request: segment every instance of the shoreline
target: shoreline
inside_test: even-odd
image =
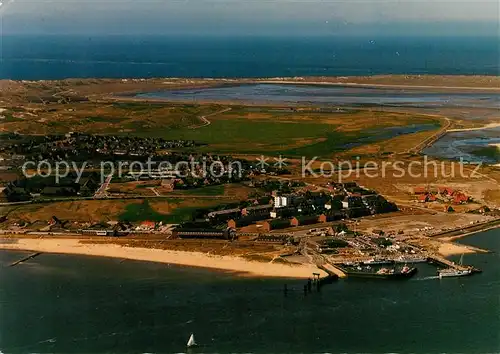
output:
[[[478,131],[490,129],[498,128],[500,127],[500,123],[489,123],[481,127],[471,128],[453,129],[447,130],[447,134],[449,132],[461,132],[474,131]],[[500,144],[490,144],[495,146],[500,147]]]
[[[297,80],[289,80],[293,78],[284,78],[281,80],[266,79],[262,78],[263,79],[257,79],[256,83],[274,84],[307,85],[313,85],[336,86],[351,88],[359,87],[362,88],[397,89],[419,89],[426,90],[430,89],[445,90],[457,90],[491,91],[495,92],[500,91],[500,88],[496,87],[486,87],[464,86],[455,86],[433,85],[415,85],[410,83],[404,84],[394,84],[386,83],[388,84],[374,83],[363,83],[335,81],[308,81],[303,78],[299,78],[305,81]],[[377,78],[377,76],[373,76],[370,78]],[[333,80],[336,77],[332,77]]]
[[[213,256],[198,252],[175,251],[159,249],[121,246],[116,244],[106,243],[82,243],[80,239],[56,238],[24,238],[20,239],[4,238],[2,244],[0,241],[0,250],[23,251],[39,252],[53,254],[78,255],[125,259],[202,268],[230,272],[240,276],[289,278],[306,279],[312,277],[312,273],[319,273],[323,276],[327,274],[312,264],[292,265],[251,261],[235,256]]]
[[[489,231],[495,229],[500,228],[500,218],[496,218],[498,219],[491,220],[478,224],[468,226],[461,228],[437,233],[429,236],[430,238],[434,238],[444,240],[454,240],[473,235],[477,233]]]
[[[405,89],[410,88],[420,89],[455,90],[466,90],[494,92],[500,91],[498,84],[500,80],[498,76],[490,74],[465,74],[461,75],[439,74],[367,74],[363,75],[340,75],[324,76],[320,75],[298,76],[288,76],[246,77],[242,76],[226,77],[190,77],[170,76],[164,77],[160,76],[152,77],[92,77],[88,78],[76,77],[70,77],[58,79],[18,79],[0,78],[0,84],[17,83],[32,84],[45,83],[43,84],[60,83],[70,84],[77,82],[84,85],[88,84],[92,85],[99,81],[105,84],[115,84],[129,86],[130,93],[136,91],[137,86],[148,86],[152,84],[161,87],[176,85],[185,86],[193,88],[199,85],[207,86],[222,85],[254,84],[259,83],[322,85],[337,85],[351,87],[363,87]]]
[[[443,238],[438,241],[440,243],[438,247],[438,253],[442,256],[446,258],[463,254],[491,253],[490,250],[464,244],[458,244],[453,242],[455,239],[452,238],[448,239]]]
[[[174,81],[172,83],[180,86],[165,85],[165,83],[151,83],[155,86],[144,90],[137,89],[129,91],[116,91],[105,94],[100,98],[159,102],[188,103],[193,101],[190,99],[182,100],[169,100],[168,98],[154,97],[137,97],[137,95],[159,92],[177,90],[197,90],[218,88],[243,86],[264,84],[275,85],[285,85],[337,87],[341,88],[352,89],[358,88],[362,89],[385,90],[413,90],[423,93],[436,93],[452,91],[457,91],[457,93],[465,93],[470,92],[487,94],[488,93],[496,94],[500,93],[500,87],[455,86],[437,85],[420,85],[409,82],[404,84],[390,83],[377,83],[378,76],[368,76],[376,82],[360,82],[342,81],[340,77],[327,77],[333,81],[315,81],[305,77],[261,78],[245,78],[223,79],[217,78],[193,79],[188,83],[177,83]],[[220,103],[225,100],[209,100],[201,100],[205,103]],[[264,100],[255,104],[274,104],[279,102],[271,102]],[[179,80],[179,78],[165,78],[163,80]],[[280,102],[284,104],[288,103],[293,104],[296,102]],[[158,79],[146,79],[149,80],[160,80]],[[399,75],[393,78],[398,79]]]
[[[481,232],[485,232],[490,231],[496,229],[500,229],[500,225],[493,225],[495,226],[486,227],[486,228],[468,232],[458,235],[446,236],[438,237],[438,239],[445,241],[452,241],[457,240],[471,236]]]

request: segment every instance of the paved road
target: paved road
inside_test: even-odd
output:
[[[113,177],[113,175],[109,175],[104,182],[99,188],[94,195],[94,199],[106,198],[106,191]]]

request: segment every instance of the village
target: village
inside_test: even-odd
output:
[[[287,173],[287,169],[269,166],[264,170],[255,162],[223,155],[190,151],[191,147],[199,146],[197,142],[178,140],[172,141],[163,139],[91,135],[76,133],[70,133],[65,136],[12,136],[25,142],[9,144],[1,149],[0,165],[4,171],[16,171],[23,170],[25,174],[4,182],[0,198],[1,202],[6,203],[37,201],[47,201],[65,199],[71,200],[93,198],[101,195],[106,176],[112,178],[114,183],[136,181],[154,181],[153,186],[159,186],[158,190],[170,192],[175,188],[181,190],[245,181],[256,175],[268,175],[275,176]],[[123,193],[118,192],[116,196],[124,197]],[[160,196],[159,192],[155,190],[153,195]],[[62,163],[63,159],[72,163]]]
[[[262,136],[256,116],[271,117],[280,115],[313,113],[291,108],[263,108],[166,106],[132,102],[109,105],[118,119],[131,109],[136,120],[128,122],[137,130],[135,134],[122,130],[121,123],[109,131],[98,128],[107,126],[104,117],[89,117],[90,112],[81,111],[95,127],[93,133],[75,125],[64,134],[57,127],[58,121],[51,122],[55,128],[50,134],[32,134],[19,129],[5,133],[0,146],[0,168],[2,172],[0,232],[7,237],[61,239],[75,239],[90,243],[107,243],[143,248],[174,250],[240,257],[267,262],[289,264],[313,264],[342,275],[342,269],[357,272],[352,267],[369,267],[386,264],[407,264],[432,260],[444,266],[453,266],[445,257],[462,252],[483,251],[454,245],[443,239],[494,226],[498,223],[499,211],[495,201],[496,182],[484,174],[481,181],[431,178],[373,178],[354,167],[336,171],[322,167],[342,158],[352,165],[373,161],[402,159],[405,163],[415,162],[424,145],[444,133],[449,126],[443,120],[444,128],[402,148],[398,145],[378,151],[349,149],[349,145],[336,145],[336,140],[314,139],[315,133],[292,132],[303,139],[276,142],[270,137],[251,147],[237,139],[228,142],[223,131],[206,135],[199,133],[199,127],[213,129],[217,122],[225,127],[232,122],[245,125],[243,117],[252,118],[256,142]],[[311,156],[311,170],[302,170],[304,163],[292,145],[310,143],[312,153],[325,153],[317,161]],[[150,119],[168,114],[172,114],[171,124],[161,135],[146,129]],[[367,111],[318,111],[313,114],[335,113],[335,117],[328,116],[328,123],[338,115],[361,114],[381,124],[379,115]],[[170,134],[167,129],[176,129],[178,116],[185,121],[185,135]],[[409,117],[383,114],[386,120],[400,119],[402,125]],[[156,112],[142,125],[143,113],[154,108]],[[61,112],[74,114],[83,110],[64,107]],[[309,116],[300,117],[300,122],[307,129]],[[281,125],[292,131],[297,124]],[[419,117],[426,122],[435,118]],[[337,153],[331,161],[332,151]]]
[[[273,260],[278,258],[290,264],[312,262],[326,269],[334,276],[344,276],[355,265],[360,264],[368,267],[386,264],[407,264],[431,261],[450,267],[450,262],[437,254],[438,243],[426,243],[416,234],[409,234],[403,230],[365,229],[359,226],[364,220],[399,213],[397,205],[388,201],[382,196],[354,182],[339,183],[331,182],[326,190],[312,192],[310,187],[299,181],[285,181],[261,177],[244,183],[268,192],[257,198],[196,210],[190,215],[189,220],[181,223],[170,223],[156,220],[112,220],[95,223],[84,223],[61,219],[56,214],[45,222],[12,222],[7,215],[2,217],[2,234],[24,237],[78,237],[96,242],[100,240],[113,240],[140,245],[189,250],[199,250],[207,247],[214,252],[239,252],[254,249]],[[441,200],[445,204],[456,202],[465,203],[459,198],[463,194],[441,187],[435,194],[416,187],[413,193],[419,202],[429,195],[436,195],[436,201]],[[426,232],[428,236],[441,231],[429,228]],[[176,183],[170,191],[175,192]]]

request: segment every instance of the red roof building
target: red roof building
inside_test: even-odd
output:
[[[452,196],[455,192],[452,188],[446,187],[439,187],[438,190],[439,194],[443,195]]]
[[[155,228],[156,224],[155,222],[151,221],[144,221],[139,225],[143,228],[148,228],[150,229]]]
[[[463,193],[456,193],[454,197],[453,203],[456,204],[464,204],[468,202],[469,201],[469,197]]]
[[[433,202],[437,200],[436,196],[434,194],[428,193],[424,195],[420,195],[418,199],[420,203],[421,202],[423,203],[428,202]]]

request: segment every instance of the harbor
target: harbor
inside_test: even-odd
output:
[[[433,255],[427,257],[403,259],[405,258],[377,260],[372,260],[357,262],[345,262],[331,265],[344,273],[346,277],[367,278],[390,279],[408,279],[415,275],[418,271],[418,264],[426,263],[435,266],[437,275],[441,278],[446,277],[456,277],[481,273],[481,270],[473,266],[463,264],[463,255],[461,261],[457,263],[438,255]]]
[[[406,265],[399,267],[394,266],[392,267],[382,267],[380,268],[368,266],[360,266],[362,265],[354,266],[343,265],[339,268],[342,269],[348,277],[370,278],[391,279],[393,280],[398,279],[408,279],[417,273],[417,268],[413,267],[409,267]]]
[[[414,353],[463,352],[477,353],[498,352],[497,334],[498,282],[499,272],[494,252],[464,256],[464,262],[482,269],[483,273],[468,277],[439,279],[436,274],[437,264],[417,263],[418,272],[408,280],[381,280],[362,278],[343,278],[321,287],[320,292],[312,285],[306,296],[303,289],[308,279],[289,279],[240,277],[232,273],[147,262],[118,262],[122,259],[45,253],[34,260],[9,269],[9,264],[24,257],[27,253],[1,251],[4,268],[0,275],[1,284],[11,284],[3,296],[9,306],[5,306],[2,333],[13,333],[2,337],[2,350],[7,353],[44,352],[93,352],[116,345],[116,351],[165,352],[165,343],[172,343],[172,351],[185,352],[187,339],[193,332],[197,343],[211,347],[202,347],[201,351],[268,353],[271,344],[276,352],[296,353],[313,352],[344,352],[369,353],[375,345],[382,352],[403,352],[403,347]],[[459,241],[498,252],[498,230],[492,230]],[[35,319],[42,317],[56,326],[42,332],[25,330],[27,322],[19,323],[18,318]],[[119,296],[127,303],[127,315],[115,299]],[[399,324],[391,331],[391,341],[381,340],[394,323]],[[255,340],[255,336],[240,336],[249,328],[263,340]],[[102,320],[103,305],[108,308],[106,315],[114,324]],[[86,316],[73,316],[76,309],[86,309]],[[371,327],[359,341],[359,328]],[[127,340],[142,333],[148,336],[143,340]],[[288,295],[284,296],[284,284],[288,284]],[[35,281],[48,286],[32,286]],[[459,254],[451,261],[459,262]],[[249,310],[242,314],[242,305]],[[145,327],[137,328],[140,320]]]

